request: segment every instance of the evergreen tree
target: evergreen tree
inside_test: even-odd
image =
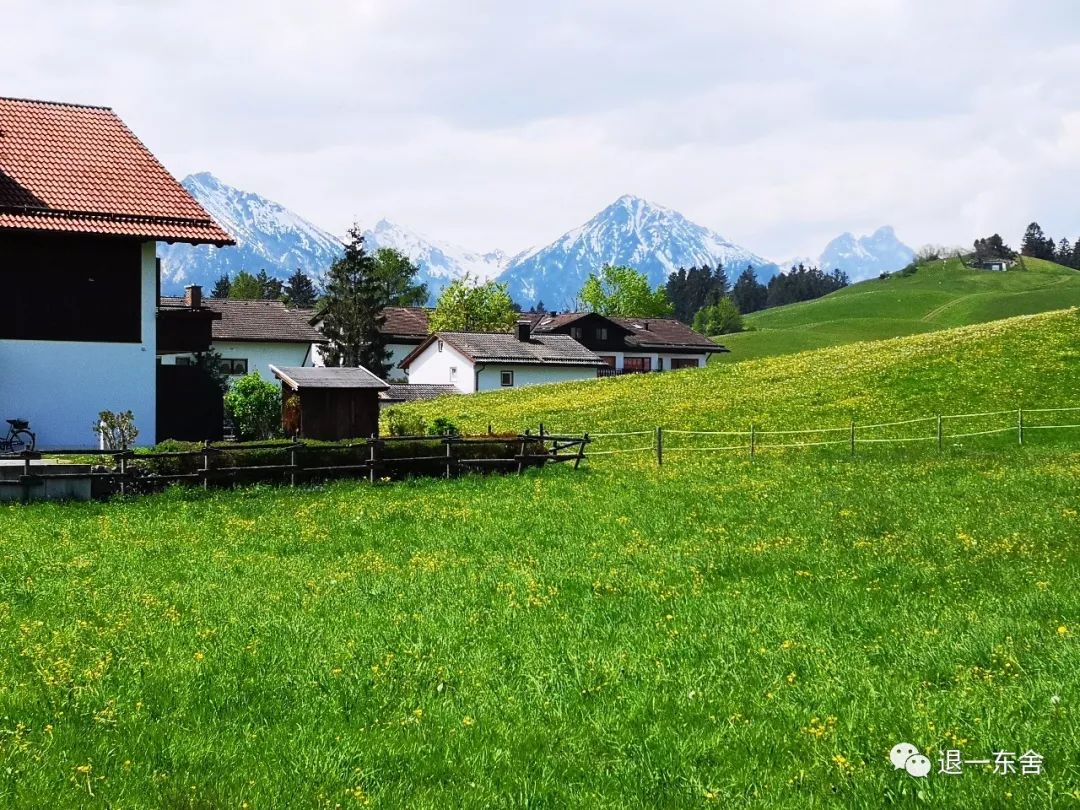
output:
[[[680,268],[669,276],[666,286],[667,296],[673,307],[674,316],[685,323],[690,323],[696,313],[704,306],[718,302],[728,294],[728,283],[722,264],[718,262],[714,269],[706,265],[700,267]]]
[[[260,298],[263,300],[280,300],[283,295],[283,282],[268,275],[264,268],[255,276],[260,289]]]
[[[1053,260],[1055,256],[1055,250],[1053,240],[1046,237],[1040,225],[1036,222],[1032,222],[1026,230],[1021,246],[1021,253],[1025,256],[1042,259]]]
[[[731,298],[741,313],[748,314],[759,310],[765,307],[768,294],[767,288],[757,280],[753,267],[748,265],[738,278],[732,290]]]
[[[1073,247],[1068,238],[1063,237],[1058,244],[1055,260],[1056,262],[1065,266],[1070,266],[1073,255]]]
[[[225,299],[230,297],[231,281],[227,273],[223,273],[216,281],[210,295],[211,298],[220,299]]]
[[[381,378],[390,370],[387,362],[390,356],[381,327],[385,319],[382,310],[387,305],[385,281],[379,278],[373,257],[365,251],[362,230],[355,223],[349,230],[343,256],[332,265],[328,272],[320,313],[323,323],[323,332],[328,342],[323,354],[328,365],[354,367],[363,366]]]
[[[286,282],[283,290],[286,301],[290,307],[296,308],[307,309],[314,307],[317,295],[317,291],[314,282],[298,268]]]
[[[248,272],[241,270],[231,282],[230,293],[229,297],[236,300],[261,300],[263,297],[263,287],[257,278]]]
[[[989,237],[975,240],[974,244],[976,261],[984,261],[996,259],[1005,259],[1010,260],[1015,258],[1016,253],[1005,243],[1000,235],[996,233]]]
[[[781,273],[771,279],[767,288],[766,307],[772,307],[819,298],[848,285],[850,279],[838,268],[828,274],[815,267],[808,268],[801,264],[786,273]]]

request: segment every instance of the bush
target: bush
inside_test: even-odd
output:
[[[437,436],[442,436],[449,433],[451,435],[460,435],[460,431],[456,425],[448,419],[444,417],[437,417],[432,423],[428,431],[428,435]]]
[[[715,304],[706,306],[699,310],[694,319],[693,328],[700,333],[710,336],[740,332],[744,330],[743,317],[733,302],[728,298],[722,298]]]
[[[427,426],[423,417],[396,409],[389,409],[383,418],[388,434],[392,436],[421,436],[427,434]]]
[[[129,410],[120,413],[104,410],[99,413],[98,422],[91,428],[101,439],[103,449],[111,451],[126,450],[133,444],[139,433],[134,421],[133,411]]]
[[[281,395],[279,387],[262,379],[259,373],[255,371],[242,377],[233,384],[225,397],[226,412],[233,421],[240,439],[245,440],[257,440],[271,438],[281,433]]]

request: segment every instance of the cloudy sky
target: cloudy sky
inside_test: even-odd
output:
[[[275,199],[339,234],[354,219],[367,227],[383,216],[429,235],[477,249],[515,251],[551,240],[627,192],[667,205],[770,259],[817,254],[831,237],[891,223],[907,243],[964,243],[996,229],[1014,243],[1033,218],[1053,236],[1080,237],[1080,6],[1072,0],[845,0],[729,2],[566,0],[527,3],[510,0],[377,0],[282,2],[2,1],[6,32],[0,56],[0,94],[111,105],[177,176],[207,169],[232,184]]]

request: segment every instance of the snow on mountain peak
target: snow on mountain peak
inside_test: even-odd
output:
[[[831,241],[822,253],[818,263],[820,268],[827,271],[839,269],[846,273],[853,282],[876,277],[885,272],[893,272],[902,268],[911,262],[914,257],[914,251],[898,239],[892,226],[883,225],[867,236],[856,237],[847,231]]]

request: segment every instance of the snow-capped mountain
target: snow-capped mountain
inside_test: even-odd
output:
[[[894,272],[908,265],[914,258],[914,251],[899,240],[891,226],[882,226],[868,236],[856,237],[848,232],[832,240],[821,254],[818,265],[822,270],[831,271],[838,268],[847,274],[853,282],[877,277],[884,272]]]
[[[671,272],[681,267],[722,264],[732,280],[749,265],[763,281],[779,271],[776,265],[725,239],[718,234],[692,222],[676,211],[627,194],[620,198],[583,225],[568,232],[548,246],[527,251],[511,259],[499,280],[508,283],[511,297],[526,307],[541,300],[548,309],[565,309],[572,306],[587,276],[608,264],[630,266],[646,274],[653,285],[663,284]]]
[[[186,177],[181,183],[237,241],[237,245],[223,248],[209,246],[161,245],[158,252],[162,262],[162,290],[167,294],[178,294],[186,284],[202,284],[208,291],[223,273],[234,277],[241,269],[253,274],[265,269],[270,276],[284,280],[299,268],[317,281],[321,281],[329,267],[343,253],[341,240],[277,203],[257,194],[237,189],[204,172]],[[502,252],[479,253],[447,243],[429,239],[384,219],[363,234],[369,252],[385,247],[397,248],[421,268],[416,281],[427,284],[432,303],[449,281],[467,274],[484,281],[497,275],[505,267],[506,257]]]
[[[507,256],[498,250],[482,254],[448,243],[430,239],[384,219],[379,221],[374,228],[365,231],[365,246],[371,251],[386,247],[394,248],[408,256],[421,269],[416,281],[425,283],[433,300],[450,281],[468,274],[472,278],[484,282],[499,275],[505,267]]]
[[[176,295],[186,284],[201,284],[209,291],[216,280],[223,274],[234,276],[242,270],[254,274],[263,269],[273,277],[285,279],[299,268],[315,279],[321,279],[332,262],[341,255],[342,245],[339,239],[277,203],[258,195],[231,187],[207,172],[186,177],[181,183],[236,241],[237,245],[222,248],[206,245],[159,244],[158,252],[162,267],[161,276],[162,292]]]

